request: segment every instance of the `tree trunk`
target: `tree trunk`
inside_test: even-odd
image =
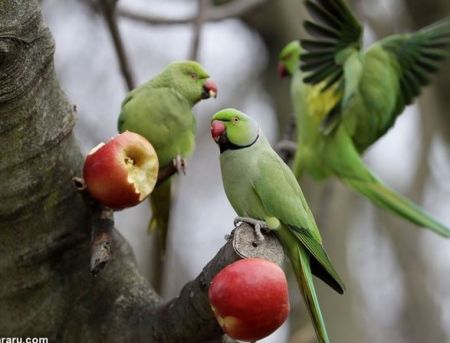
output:
[[[207,292],[211,278],[226,265],[240,258],[233,246],[236,241],[230,240],[195,280],[185,286],[178,297],[167,304],[161,304],[160,298],[138,272],[129,246],[116,231],[113,235],[113,257],[96,279],[89,271],[91,225],[90,210],[72,184],[72,177],[79,176],[83,160],[72,133],[75,122],[75,107],[67,100],[56,79],[53,63],[54,44],[50,32],[44,25],[37,0],[2,0],[0,5],[0,142],[2,149],[0,164],[0,305],[0,336],[48,337],[50,342],[217,342],[222,340],[223,333],[215,320],[207,300]],[[239,249],[254,249],[248,236]],[[263,251],[273,252],[272,248],[262,247]],[[278,243],[278,257],[282,251]]]
[[[17,1],[7,0],[1,2],[0,43],[0,143],[3,148],[0,163],[0,248],[2,255],[0,274],[0,331],[2,335],[16,336],[21,335],[47,337],[51,340],[98,341],[100,337],[109,341],[126,337],[139,323],[136,319],[142,310],[154,307],[160,300],[136,270],[131,252],[120,236],[115,235],[115,256],[98,279],[94,279],[89,272],[90,243],[90,223],[89,212],[71,182],[73,176],[79,175],[82,157],[72,135],[72,129],[75,123],[75,107],[69,103],[57,82],[53,66],[54,44],[48,29],[44,26],[37,1]]]

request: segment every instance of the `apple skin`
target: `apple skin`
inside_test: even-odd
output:
[[[261,258],[247,258],[233,263],[221,270],[213,279],[210,285],[208,295],[211,306],[215,316],[225,333],[235,339],[246,341],[254,341],[264,338],[276,330],[287,319],[290,309],[287,280],[283,271],[277,264]]]
[[[83,177],[85,181],[88,192],[92,197],[104,205],[116,210],[118,210],[137,205],[149,195],[155,186],[157,179],[159,165],[157,155],[152,145],[142,136],[132,132],[126,131],[114,137],[105,144],[101,143],[88,154],[85,160],[83,171]]]

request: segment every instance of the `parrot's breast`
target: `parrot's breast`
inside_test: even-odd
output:
[[[220,155],[220,160],[223,183],[225,192],[230,203],[238,215],[263,220],[268,216],[261,201],[253,187],[254,181],[258,176],[258,170],[256,167],[258,152],[258,145],[257,143],[249,147],[242,149],[226,151]]]

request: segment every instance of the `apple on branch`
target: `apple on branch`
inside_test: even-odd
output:
[[[142,136],[132,132],[126,131],[114,137],[106,143],[101,143],[90,151],[85,160],[83,171],[83,177],[86,184],[87,190],[92,197],[104,205],[116,210],[118,210],[137,205],[151,193],[155,186],[157,179],[159,164],[156,152],[151,144]]]
[[[290,309],[287,280],[283,271],[277,264],[261,258],[247,258],[233,263],[221,270],[213,279],[210,285],[208,295],[211,306],[215,316],[225,333],[235,339],[252,342],[264,338],[276,330],[287,319]]]

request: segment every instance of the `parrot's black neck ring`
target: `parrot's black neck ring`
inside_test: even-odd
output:
[[[237,150],[250,147],[256,143],[259,137],[259,131],[258,129],[258,133],[255,139],[250,144],[244,145],[237,145],[233,143],[232,143],[227,139],[226,135],[221,136],[218,142],[219,147],[221,155],[224,151],[231,150]]]

